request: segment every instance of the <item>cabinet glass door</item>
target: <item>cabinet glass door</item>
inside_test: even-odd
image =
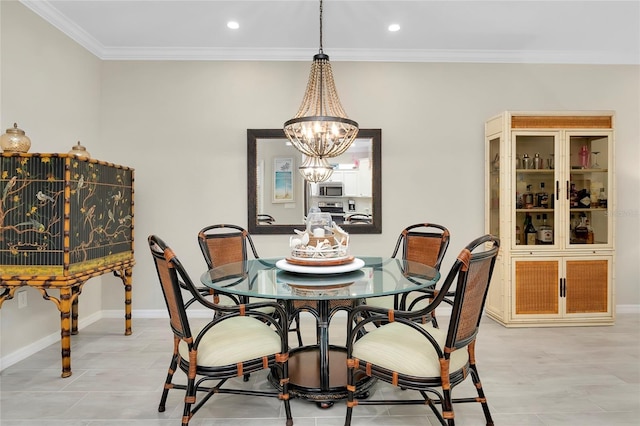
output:
[[[514,134],[514,166],[515,170],[513,183],[515,202],[514,230],[515,236],[514,240],[516,245],[540,245],[553,246],[557,242],[555,225],[558,221],[556,210],[556,198],[555,177],[559,132],[519,132]]]
[[[568,163],[568,171],[565,183],[567,187],[566,195],[567,205],[567,245],[572,246],[589,244],[602,245],[611,245],[608,229],[611,229],[611,220],[608,202],[608,196],[611,186],[609,171],[611,163],[610,146],[610,136],[609,132],[587,133],[566,132],[568,142],[565,158]]]
[[[500,181],[501,177],[500,168],[500,158],[502,153],[500,152],[501,144],[501,140],[499,136],[489,140],[489,158],[490,162],[489,181],[489,215],[488,219],[489,223],[489,232],[500,239],[500,219],[501,193]]]

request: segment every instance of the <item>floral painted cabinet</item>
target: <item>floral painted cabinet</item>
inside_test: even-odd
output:
[[[3,153],[0,160],[0,307],[5,300],[12,299],[18,287],[27,285],[37,288],[45,299],[54,301],[61,312],[63,357],[63,377],[71,375],[68,334],[77,332],[77,311],[70,315],[72,309],[77,310],[77,298],[83,285],[89,278],[111,272],[122,278],[125,288],[125,302],[126,334],[130,334],[131,270],[133,265],[134,171],[130,168],[92,159],[81,159],[69,154]],[[58,299],[48,293],[53,289],[61,291]]]

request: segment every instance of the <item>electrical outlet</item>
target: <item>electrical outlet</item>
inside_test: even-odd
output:
[[[25,290],[18,292],[18,307],[19,309],[27,307],[27,291]]]

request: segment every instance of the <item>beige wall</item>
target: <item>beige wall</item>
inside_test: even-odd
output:
[[[2,132],[16,122],[32,140],[30,152],[67,152],[78,140],[91,147],[97,146],[100,135],[100,99],[101,61],[31,12],[16,1],[1,1],[0,6],[1,21],[0,120]],[[17,310],[17,299],[6,301],[0,310],[1,329],[0,356],[4,357],[33,344],[46,336],[55,336],[50,340],[55,341],[60,332],[59,317],[56,306],[52,302],[44,300],[38,291],[26,287],[28,307]],[[79,308],[84,318],[98,315],[102,311],[100,277],[84,287]],[[57,296],[57,291],[51,291],[51,295]]]
[[[617,111],[617,138],[618,229],[617,243],[620,248],[616,269],[618,304],[638,304],[636,262],[626,257],[629,250],[638,256],[638,198],[629,194],[637,194],[638,178],[638,66],[589,66],[465,64],[339,63],[333,64],[341,99],[350,116],[358,120],[362,127],[382,128],[383,235],[359,236],[353,239],[354,252],[364,254],[390,254],[396,235],[404,225],[427,220],[446,224],[452,231],[451,250],[455,252],[483,230],[483,121],[503,109],[542,110],[570,110],[609,109]],[[121,152],[136,169],[136,234],[139,242],[134,279],[139,287],[145,286],[144,296],[154,293],[157,300],[135,297],[134,309],[160,308],[159,295],[150,279],[151,264],[141,242],[150,233],[158,233],[173,246],[197,279],[205,266],[194,240],[199,227],[212,222],[234,222],[246,225],[245,128],[278,127],[296,111],[304,90],[309,63],[269,62],[118,62],[103,63],[103,138],[114,153]],[[282,256],[286,248],[287,236],[255,236],[262,256]],[[111,297],[106,308],[114,309],[119,301]]]
[[[222,62],[96,61],[21,6],[2,2],[2,126],[17,119],[34,139],[33,150],[65,150],[79,137],[94,157],[136,168],[136,266],[134,270],[133,310],[134,318],[164,312],[164,304],[146,246],[146,236],[155,232],[172,246],[197,282],[205,266],[196,242],[196,232],[208,223],[229,222],[246,226],[246,128],[278,128],[297,111],[306,83],[312,55],[307,62]],[[617,305],[639,305],[640,173],[637,166],[640,161],[640,75],[638,66],[333,62],[333,68],[341,100],[348,114],[364,128],[382,128],[382,235],[359,235],[352,239],[353,252],[362,255],[390,255],[399,230],[406,225],[427,220],[448,225],[453,235],[445,270],[464,244],[483,233],[483,121],[503,110],[615,110],[617,114],[616,176],[618,193],[616,287]],[[0,311],[3,324],[2,345],[16,351],[14,341],[22,338],[15,324],[28,328],[28,339],[39,339],[30,318],[21,315],[7,302]],[[114,277],[102,278],[102,310],[122,312],[122,290]],[[255,236],[255,241],[262,256],[283,256],[289,236]],[[27,310],[42,321],[53,321],[54,306],[44,306]]]

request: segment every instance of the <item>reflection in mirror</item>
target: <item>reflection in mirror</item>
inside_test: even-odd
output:
[[[317,207],[322,211],[331,213],[333,220],[351,234],[381,233],[381,129],[360,129],[358,136],[348,151],[340,156],[327,159],[334,168],[332,176],[326,181],[318,184],[305,181],[298,170],[302,162],[302,155],[288,141],[282,129],[247,129],[248,231],[253,234],[293,234],[295,229],[303,230],[305,217],[311,207]]]

